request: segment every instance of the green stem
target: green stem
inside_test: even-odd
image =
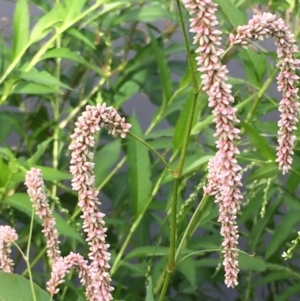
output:
[[[144,145],[157,155],[162,162],[166,167],[168,171],[172,174],[173,174],[173,170],[172,169],[168,163],[166,161],[154,148],[145,141],[134,134],[130,132],[127,134],[131,136],[134,138]]]
[[[66,127],[66,126],[81,109],[88,101],[93,95],[97,93],[104,83],[105,83],[106,79],[102,78],[101,78],[98,83],[90,92],[70,113],[66,118],[59,123],[59,128],[62,129]]]
[[[41,257],[42,259],[42,256],[46,253],[47,249],[47,247],[44,247],[39,253],[38,255],[35,255],[34,259],[32,261],[29,266],[30,267],[28,267],[22,272],[22,276],[26,276],[27,272],[28,274],[30,269],[31,270],[38,262]]]
[[[188,117],[188,119],[182,147],[179,160],[177,167],[173,173],[174,179],[173,193],[171,217],[171,227],[169,257],[167,267],[165,273],[165,277],[163,287],[158,301],[163,301],[167,291],[172,274],[174,270],[175,264],[176,241],[177,219],[177,201],[179,186],[181,180],[182,172],[184,164],[186,157],[188,145],[192,127],[196,104],[199,92],[197,80],[195,74],[194,66],[193,61],[185,28],[183,18],[180,1],[176,0],[177,5],[185,44],[187,51],[188,60],[188,64],[191,76],[193,89],[193,98],[191,108]]]
[[[208,196],[203,196],[202,200],[199,203],[196,209],[191,218],[187,227],[184,232],[180,242],[177,249],[175,256],[175,260],[177,260],[178,257],[183,246],[191,235],[195,229],[198,223],[199,219],[199,217],[203,211],[208,202],[209,198]]]
[[[122,246],[112,266],[110,273],[111,277],[113,276],[116,271],[119,267],[121,262],[121,259],[131,239],[133,234],[138,227],[148,208],[151,203],[153,198],[156,194],[160,187],[160,186],[166,175],[167,170],[165,169],[157,181],[149,199],[146,204],[142,212],[141,213],[133,223],[125,240],[122,244]],[[176,155],[176,152],[169,161],[172,162]]]
[[[257,97],[252,107],[247,115],[246,120],[246,122],[249,122],[254,114],[261,100],[261,99],[266,92],[269,87],[272,83],[274,78],[278,71],[278,68],[275,68],[274,70],[268,78],[263,86],[257,93]]]
[[[26,264],[28,271],[29,278],[30,282],[31,292],[32,290],[33,301],[37,301],[36,295],[35,294],[33,278],[32,273],[30,268],[29,259],[29,255],[25,255],[19,246],[14,241],[13,244],[18,249],[24,260]],[[31,235],[29,232],[29,237],[28,246],[30,243],[31,239]],[[27,252],[29,252],[30,248],[29,249],[27,245]],[[30,225],[31,230],[32,232],[32,225]]]
[[[53,139],[54,137],[52,154],[53,156],[53,168],[57,171],[59,159],[59,130],[60,130],[57,124],[59,119],[60,113],[59,105],[60,101],[60,92],[55,95],[53,106],[53,114],[55,125],[54,123],[54,128]],[[59,82],[60,80],[61,62],[61,58],[57,58],[56,61],[56,77]],[[57,191],[57,181],[54,181],[52,188],[51,195],[52,199],[56,199]],[[59,35],[56,40],[56,47],[57,49],[61,47],[61,36]],[[56,5],[58,5],[60,1],[56,1]]]

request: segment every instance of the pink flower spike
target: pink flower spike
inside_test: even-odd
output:
[[[43,222],[43,232],[47,240],[47,254],[50,259],[54,262],[60,257],[58,234],[55,225],[56,223],[51,210],[47,201],[47,197],[45,191],[44,184],[41,171],[40,169],[33,168],[26,173],[25,181],[25,185],[28,187],[27,192],[33,204],[34,209],[37,215],[40,217]]]
[[[222,65],[221,56],[224,51],[220,48],[221,42],[221,32],[214,27],[218,24],[216,17],[217,4],[210,0],[183,0],[184,5],[191,15],[197,15],[190,20],[190,32],[195,33],[194,40],[194,44],[199,45],[196,50],[198,70],[202,72],[202,77],[203,90],[208,94],[209,106],[213,108],[214,120],[216,124],[216,135],[219,139],[216,144],[218,151],[214,158],[209,161],[208,168],[208,185],[204,189],[205,194],[215,195],[215,200],[219,205],[219,221],[221,224],[221,234],[223,237],[223,263],[225,271],[225,284],[229,287],[235,287],[238,283],[237,279],[239,270],[237,258],[238,232],[236,224],[236,215],[240,208],[240,204],[242,199],[242,195],[239,187],[242,186],[240,173],[241,167],[239,166],[235,157],[239,152],[236,146],[236,142],[239,138],[239,131],[234,125],[239,122],[235,114],[236,110],[232,106],[234,99],[231,92],[231,85],[228,84],[226,75],[228,71],[225,65]],[[229,39],[234,42],[233,35]]]
[[[6,226],[0,225],[0,270],[1,270],[7,273],[12,273],[14,264],[12,259],[10,259],[11,248],[11,244],[17,240],[18,236],[15,230],[9,226]]]
[[[93,291],[91,272],[87,263],[80,254],[76,254],[71,252],[69,255],[63,258],[61,257],[53,264],[52,268],[51,277],[47,284],[47,289],[52,296],[60,291],[58,287],[62,282],[63,284],[66,274],[70,272],[71,268],[76,268],[79,272],[79,277],[81,282],[86,288],[86,296],[89,301],[93,301],[106,300],[101,298],[103,296],[96,296]]]
[[[280,68],[280,72],[277,78],[278,90],[282,92],[282,99],[279,105],[279,110],[281,113],[280,120],[278,123],[279,128],[278,135],[277,160],[279,167],[283,174],[287,173],[291,167],[292,161],[293,147],[295,139],[293,133],[296,127],[299,103],[298,100],[299,99],[297,86],[299,78],[296,74],[296,70],[299,69],[299,60],[294,57],[298,50],[294,36],[285,25],[283,20],[270,13],[265,13],[261,15],[255,15],[252,20],[249,21],[248,25],[238,27],[236,36],[231,37],[231,44],[249,44],[249,40],[263,40],[267,36],[274,37],[277,48],[277,54],[280,62],[276,65]]]
[[[73,141],[70,147],[71,151],[71,162],[70,171],[73,176],[72,183],[72,189],[78,192],[79,200],[78,206],[82,209],[83,226],[84,230],[87,234],[86,240],[90,247],[89,257],[91,261],[90,271],[91,273],[93,290],[96,296],[101,296],[100,300],[108,301],[113,299],[110,292],[114,289],[110,285],[111,279],[108,272],[110,267],[109,262],[111,256],[108,250],[109,245],[105,243],[106,233],[107,229],[105,227],[104,214],[98,212],[98,205],[102,204],[98,201],[98,192],[94,186],[94,180],[95,176],[93,171],[94,163],[92,162],[94,155],[88,148],[94,146],[94,133],[104,126],[113,135],[125,138],[131,126],[130,124],[125,122],[125,119],[121,117],[113,107],[108,107],[104,104],[95,106],[87,106],[86,109],[78,119],[73,135],[71,137]]]

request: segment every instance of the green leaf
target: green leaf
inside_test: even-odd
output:
[[[251,174],[247,180],[247,182],[251,182],[255,180],[263,179],[267,179],[271,177],[276,177],[278,174],[279,173],[278,164],[274,163],[265,163],[265,164],[257,169]]]
[[[183,144],[184,137],[186,132],[187,124],[188,119],[193,101],[194,93],[191,91],[184,105],[177,122],[175,126],[174,136],[173,141],[173,148],[174,152],[175,152],[181,148]]]
[[[151,39],[151,43],[153,52],[156,58],[159,73],[160,77],[160,81],[162,86],[163,94],[163,100],[162,107],[166,106],[167,102],[168,103],[172,96],[172,83],[170,70],[163,50],[158,44],[158,42],[151,31],[150,29],[149,31]]]
[[[0,129],[1,127],[0,136],[0,142],[4,142],[13,132],[15,132],[19,135],[24,138],[25,137],[24,120],[25,122],[24,113],[20,112],[6,111],[7,110],[0,112]]]
[[[71,21],[79,15],[83,8],[87,0],[75,0],[77,1],[70,0],[66,0],[62,2],[64,6],[64,14],[65,12],[64,22],[65,24]]]
[[[125,256],[124,261],[126,261],[133,258],[141,258],[145,257],[162,256],[167,256],[169,253],[169,247],[155,246],[148,245],[148,246],[137,247],[131,251]],[[182,255],[186,255],[192,253],[193,251],[189,249],[182,249],[180,253]]]
[[[243,50],[246,51],[251,61],[255,71],[256,77],[260,87],[264,84],[264,80],[263,80],[265,76],[267,68],[266,56],[262,53],[258,53],[254,52],[251,48],[248,48]]]
[[[167,256],[169,253],[169,249],[168,247],[156,246],[152,246],[148,245],[150,246],[144,246],[135,248],[135,249],[130,252],[125,256],[124,261],[126,261],[133,258],[141,258],[145,257],[162,256]]]
[[[35,154],[30,158],[27,161],[27,162],[29,165],[29,167],[33,167],[45,152],[50,143],[52,142],[53,138],[50,138],[45,141],[41,143],[37,146],[37,150]]]
[[[45,34],[47,34],[49,29],[53,27],[54,25],[63,20],[64,16],[64,13],[62,5],[58,5],[53,8],[46,14],[42,17],[40,18],[31,31],[30,40],[31,43],[35,42],[42,38]]]
[[[260,286],[266,284],[277,281],[283,281],[286,279],[297,278],[299,277],[295,276],[292,272],[285,271],[284,268],[286,267],[282,267],[283,270],[278,273],[278,271],[269,273],[264,277],[261,278],[256,284],[256,285]]]
[[[181,260],[177,266],[176,264],[176,267],[183,275],[193,288],[196,288],[197,284],[196,283],[196,270],[195,259],[191,257],[186,257],[182,262]]]
[[[239,267],[241,270],[254,271],[262,272],[266,270],[266,265],[265,263],[260,257],[256,256],[249,255],[241,252],[239,252],[238,259],[239,263]]]
[[[100,150],[96,153],[94,158],[95,166],[95,187],[99,186],[108,175],[111,167],[116,163],[120,155],[121,147],[121,141],[120,139],[116,139],[115,141],[110,144],[106,145]]]
[[[161,2],[156,2],[152,1],[150,5],[145,5],[139,8],[138,8],[127,10],[122,15],[117,18],[116,17],[115,25],[124,23],[131,22],[139,21],[145,23],[156,21],[160,19],[167,20],[174,20],[174,15],[163,6]]]
[[[52,87],[47,87],[47,86],[35,83],[31,83],[22,82],[18,83],[13,92],[15,94],[29,94],[36,95],[45,94],[56,93],[60,91],[56,88]]]
[[[279,248],[282,243],[286,240],[290,233],[292,233],[295,228],[295,226],[299,223],[300,219],[300,210],[294,210],[285,214],[280,222],[280,223],[275,229],[270,242],[268,245],[268,248],[266,248],[266,255],[265,255],[267,259],[272,256],[275,252],[279,252]],[[276,255],[280,256],[282,254],[280,253]]]
[[[276,155],[274,151],[270,146],[269,142],[265,138],[261,136],[257,130],[249,124],[244,122],[241,122],[241,124],[249,136],[250,140],[252,143],[263,157],[268,160],[272,160],[272,161],[276,159]]]
[[[129,181],[132,200],[133,207],[134,211],[136,217],[143,211],[144,207],[148,200],[150,195],[151,191],[152,184],[150,180],[151,173],[150,172],[150,160],[149,155],[148,148],[132,137],[130,135],[128,138],[128,152],[129,174]],[[136,116],[134,113],[131,119],[132,128],[131,132],[139,137],[143,139],[143,134]]]
[[[210,155],[195,154],[195,155],[187,157],[185,161],[183,170],[182,174],[183,176],[193,171],[195,171],[199,169],[201,167],[206,166],[208,162],[208,161],[214,156]],[[170,182],[173,178],[173,177],[169,172],[165,178],[164,177],[163,183],[165,183]],[[177,162],[175,162],[171,165],[174,169],[177,163]]]
[[[8,205],[24,213],[29,217],[31,218],[32,214],[32,204],[30,200],[28,195],[25,193],[16,193],[4,199],[3,203]],[[55,212],[54,211],[53,215],[56,221],[56,227],[58,231],[59,234],[71,238],[75,239],[80,242],[83,242],[83,240],[77,231],[70,226],[62,217],[62,216]],[[34,220],[38,223],[42,225],[42,220],[36,215],[34,215]]]
[[[101,69],[85,60],[82,56],[77,54],[73,52],[68,48],[59,48],[55,49],[52,49],[46,52],[45,55],[42,56],[41,60],[52,58],[63,58],[71,60],[83,65],[88,68],[94,71],[98,74],[102,76],[104,76],[104,75]]]
[[[72,28],[68,30],[67,33],[68,34],[77,39],[81,41],[87,46],[92,49],[95,49],[95,45],[85,36],[78,30],[74,28]]]
[[[298,281],[297,283],[287,288],[285,288],[283,293],[279,295],[276,296],[276,301],[284,301],[291,300],[292,296],[293,297],[299,296],[300,290],[300,286]],[[296,300],[298,299],[294,299],[292,300]]]
[[[8,181],[10,177],[11,172],[10,169],[6,163],[0,157],[0,171],[1,169],[0,176],[0,188],[5,187],[6,187]]]
[[[140,91],[146,79],[147,79],[148,71],[146,68],[141,68],[143,69],[139,70],[133,74],[131,78],[127,78],[127,80],[121,85],[117,87],[116,87],[114,95],[114,105],[118,107],[128,100],[128,99],[136,93]]]
[[[70,180],[72,177],[70,173],[68,173],[48,167],[42,166],[37,166],[35,167],[41,169],[43,176],[44,180],[51,181],[55,181]]]
[[[236,28],[240,25],[244,25],[247,23],[246,14],[241,11],[237,8],[235,4],[231,3],[233,2],[229,0],[215,0],[215,1],[220,7],[224,13],[228,18],[233,27]]]
[[[13,60],[21,53],[27,48],[27,46],[29,39],[29,12],[27,0],[18,0],[16,6],[13,22],[13,45],[12,58]]]
[[[146,296],[145,301],[154,301],[153,293],[153,289],[152,280],[151,276],[149,277],[148,278],[148,283],[146,291]]]
[[[32,301],[36,300],[41,301],[49,301],[51,298],[49,294],[34,283],[33,284],[36,299],[33,299],[30,281],[23,276],[11,273],[7,273],[0,271],[0,301]]]
[[[45,70],[41,71],[40,71],[36,69],[31,69],[31,70],[27,72],[23,72],[19,75],[21,79],[43,85],[51,87],[61,87],[65,88],[70,89],[67,85],[64,84]]]

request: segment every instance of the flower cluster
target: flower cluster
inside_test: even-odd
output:
[[[27,192],[33,204],[34,209],[36,214],[40,217],[43,222],[43,229],[42,231],[45,236],[47,240],[47,254],[50,259],[54,262],[60,257],[58,234],[54,224],[56,224],[51,210],[47,201],[47,197],[45,191],[44,184],[41,171],[40,169],[33,168],[26,173],[25,181],[25,185],[28,187]]]
[[[108,272],[110,256],[108,251],[109,245],[105,243],[106,232],[105,223],[103,219],[104,215],[98,211],[98,205],[102,204],[98,201],[98,192],[93,185],[95,176],[94,171],[93,154],[88,147],[94,147],[95,143],[93,135],[103,127],[107,128],[111,134],[125,138],[131,126],[130,124],[125,122],[125,119],[120,116],[114,108],[108,107],[104,104],[96,106],[87,106],[86,111],[82,113],[75,125],[74,134],[70,137],[73,141],[69,148],[71,151],[71,161],[70,172],[73,174],[72,185],[73,190],[78,191],[79,201],[78,205],[83,211],[82,217],[84,220],[83,226],[84,230],[87,234],[87,241],[90,245],[90,249],[89,257],[91,261],[91,271],[93,287],[95,293],[102,297],[98,300],[108,301],[112,299],[110,291],[114,290],[110,285],[111,280]]]
[[[11,248],[11,244],[18,239],[18,236],[15,230],[9,226],[4,226],[0,225],[0,270],[1,270],[8,273],[12,273],[13,271],[13,264],[14,266],[12,259],[10,259]]]
[[[89,300],[97,301],[101,300],[96,298],[93,292],[92,279],[89,267],[87,263],[80,254],[76,254],[72,252],[66,257],[60,257],[52,266],[51,278],[47,283],[47,288],[51,295],[58,293],[59,289],[57,288],[59,284],[63,283],[66,275],[70,272],[71,268],[75,267],[79,272],[79,277],[81,282],[86,288],[86,295]]]
[[[296,74],[296,69],[299,68],[300,62],[299,60],[295,58],[295,54],[298,50],[294,36],[285,25],[283,20],[270,13],[263,13],[265,14],[255,16],[249,21],[248,25],[237,27],[237,36],[231,35],[230,37],[231,43],[236,45],[240,44],[244,46],[248,45],[251,40],[263,40],[265,36],[274,37],[277,48],[277,55],[279,59],[279,63],[276,66],[280,68],[280,72],[277,78],[278,90],[282,92],[282,99],[279,105],[279,110],[281,113],[280,119],[278,123],[279,127],[278,135],[279,134],[277,153],[277,161],[282,172],[284,174],[291,168],[294,140],[295,142],[295,137],[293,133],[296,128],[297,117],[299,104],[297,101],[299,97],[297,96],[298,91],[297,84],[299,78]]]
[[[221,234],[224,238],[222,243],[224,260],[223,261],[225,272],[225,284],[229,287],[233,287],[238,284],[237,277],[239,271],[237,257],[238,232],[236,222],[236,216],[240,206],[242,195],[240,191],[241,181],[241,167],[239,166],[235,157],[239,152],[236,146],[236,140],[240,139],[239,134],[240,130],[233,125],[239,122],[235,114],[236,109],[231,106],[234,101],[231,91],[232,86],[226,83],[228,70],[221,62],[221,56],[224,51],[220,48],[221,42],[221,32],[215,28],[218,23],[215,14],[218,6],[210,0],[182,0],[185,6],[191,15],[197,14],[194,18],[190,19],[190,32],[194,32],[194,43],[198,46],[196,50],[198,70],[202,73],[203,90],[208,94],[209,100],[209,106],[213,108],[214,120],[216,127],[216,131],[215,136],[219,137],[216,143],[218,151],[213,159],[209,162],[208,169],[208,185],[205,189],[205,193],[211,195],[215,195],[215,200],[219,205],[219,209],[220,215],[218,220],[221,224]]]

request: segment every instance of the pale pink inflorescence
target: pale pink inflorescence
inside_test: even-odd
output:
[[[223,237],[223,241],[222,245],[224,258],[223,263],[225,271],[225,284],[229,287],[235,287],[238,283],[237,279],[239,270],[237,257],[238,233],[236,222],[237,213],[240,208],[242,197],[239,186],[242,186],[240,173],[241,169],[236,159],[236,155],[239,151],[236,146],[236,142],[239,138],[239,129],[235,128],[234,124],[239,122],[235,114],[236,109],[231,106],[234,101],[231,91],[232,86],[226,83],[228,70],[221,62],[221,56],[223,52],[221,48],[221,32],[215,28],[218,23],[215,14],[218,6],[210,0],[182,0],[191,15],[197,14],[194,18],[190,19],[190,32],[194,32],[194,44],[199,45],[196,51],[197,57],[198,70],[202,72],[203,91],[207,92],[209,99],[209,106],[213,108],[214,120],[216,124],[216,131],[215,135],[219,138],[216,144],[218,151],[214,158],[208,163],[208,185],[205,189],[205,193],[211,195],[215,195],[215,200],[219,205],[219,209],[220,215],[218,220],[221,224],[221,234]]]
[[[256,15],[249,21],[248,25],[237,27],[237,36],[231,35],[230,38],[232,44],[240,44],[244,46],[248,45],[251,40],[263,40],[265,36],[274,37],[277,48],[277,54],[280,62],[276,66],[280,68],[280,72],[277,78],[278,90],[282,92],[282,99],[279,105],[279,110],[281,113],[280,119],[278,123],[279,127],[278,135],[279,134],[277,153],[277,161],[282,172],[284,175],[291,167],[294,141],[296,137],[292,134],[296,128],[299,103],[297,102],[299,98],[297,94],[298,92],[297,83],[299,78],[296,74],[296,69],[299,69],[300,61],[295,58],[295,54],[298,50],[294,36],[285,25],[283,20],[270,13],[265,13],[261,15]]]
[[[41,169],[33,168],[26,173],[25,181],[25,185],[28,187],[27,192],[33,204],[34,209],[36,214],[40,217],[43,222],[43,229],[42,231],[45,236],[47,240],[47,256],[51,259],[53,263],[60,258],[59,242],[58,238],[58,234],[55,225],[56,223],[51,210],[47,201],[47,197],[45,191],[44,182],[42,176]]]
[[[0,270],[1,270],[7,273],[12,273],[14,264],[12,259],[10,258],[11,248],[11,244],[17,240],[18,236],[15,230],[9,226],[5,225],[5,226],[1,225],[0,228]]]
[[[79,272],[79,277],[81,282],[86,288],[86,295],[88,300],[98,301],[102,300],[95,295],[93,291],[92,280],[90,269],[87,262],[80,254],[76,254],[72,252],[66,257],[60,257],[52,266],[51,278],[47,283],[47,289],[52,296],[60,291],[58,287],[63,282],[66,275],[70,272],[71,268],[76,268]]]
[[[59,247],[58,234],[55,225],[55,220],[49,207],[46,196],[42,174],[40,169],[33,168],[27,172],[26,177],[25,184],[28,188],[27,191],[33,204],[36,213],[43,221],[43,232],[47,240],[47,256],[52,260],[51,273],[51,277],[47,284],[47,289],[52,296],[60,291],[59,290],[58,286],[64,282],[64,278],[71,268],[75,267],[79,272],[79,277],[81,282],[86,288],[86,296],[89,301],[98,301],[103,300],[100,294],[94,291],[92,283],[92,277],[90,268],[87,263],[80,254],[76,254],[72,252],[67,257],[61,257]]]
[[[109,268],[110,253],[108,251],[109,245],[105,243],[106,232],[105,223],[103,219],[104,214],[98,211],[98,207],[101,203],[98,199],[98,192],[94,186],[94,173],[93,152],[88,149],[95,146],[95,141],[93,135],[103,127],[107,128],[112,135],[117,136],[125,137],[131,126],[130,124],[125,122],[125,119],[121,117],[113,107],[106,107],[106,103],[95,106],[87,106],[86,111],[82,113],[75,125],[74,133],[71,137],[73,141],[69,148],[72,153],[70,170],[73,176],[72,183],[72,189],[78,192],[79,200],[78,204],[83,213],[82,217],[84,220],[83,226],[84,230],[87,234],[87,241],[90,245],[90,249],[89,257],[91,261],[91,273],[93,281],[94,292],[100,295],[99,300],[108,301],[112,299],[111,292],[113,289],[110,285],[111,279],[108,272]]]

